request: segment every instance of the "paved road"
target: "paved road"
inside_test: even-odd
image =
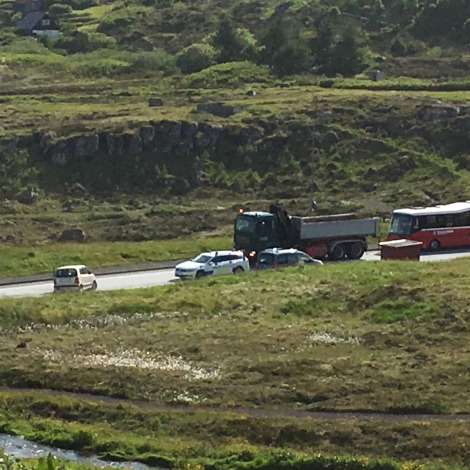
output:
[[[162,270],[142,271],[133,273],[106,275],[97,276],[98,290],[131,289],[167,284],[175,279],[174,274],[174,269],[160,269]],[[18,284],[0,288],[0,297],[14,297],[39,296],[53,292],[53,285],[51,280],[47,282],[38,282],[23,284]],[[421,255],[421,261],[443,261],[461,257],[470,256],[470,249],[462,250],[436,253],[426,253]],[[364,254],[363,260],[370,261],[380,259],[380,253],[377,251],[370,251]]]
[[[174,274],[174,269],[161,269],[163,270],[144,271],[132,273],[113,275],[105,275],[97,276],[98,290],[128,289],[146,287],[166,284],[175,279]],[[53,292],[53,280],[46,282],[38,282],[14,285],[0,288],[0,297],[14,297],[39,296]]]

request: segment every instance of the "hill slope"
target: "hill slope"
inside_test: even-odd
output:
[[[15,197],[22,188],[31,183],[53,196],[80,182],[91,195],[141,194],[183,204],[186,197],[234,201],[283,199],[291,202],[291,210],[305,209],[312,187],[321,211],[355,210],[380,213],[375,207],[431,204],[469,198],[469,66],[465,48],[469,41],[467,3],[450,0],[436,3],[387,2],[232,2],[217,0],[190,3],[146,0],[97,4],[95,0],[69,0],[60,3],[44,2],[42,7],[60,20],[61,34],[57,40],[24,38],[15,33],[10,1],[1,3],[0,74],[2,79],[0,129],[3,166],[2,197]],[[366,72],[380,68],[386,79],[372,82]]]

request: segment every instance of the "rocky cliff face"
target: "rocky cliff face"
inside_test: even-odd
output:
[[[94,191],[169,191],[173,194],[182,195],[206,182],[225,189],[245,190],[251,178],[266,189],[275,187],[290,191],[296,186],[304,195],[311,183],[311,165],[314,160],[316,184],[333,187],[334,191],[353,190],[372,192],[405,178],[419,186],[423,172],[429,174],[435,172],[437,178],[459,178],[449,169],[456,164],[456,171],[470,169],[467,155],[470,144],[470,108],[466,105],[418,103],[405,98],[402,103],[364,108],[335,107],[329,110],[311,111],[310,120],[245,118],[240,125],[219,125],[206,122],[168,121],[151,122],[124,132],[105,131],[84,135],[60,137],[53,132],[38,132],[2,141],[5,146],[28,149],[32,163],[41,167],[44,187],[55,190],[58,184],[79,182]],[[237,184],[230,175],[239,175]],[[442,161],[432,157],[437,151]],[[312,161],[312,146],[317,151]]]
[[[251,119],[249,124],[224,126],[200,122],[189,122],[159,121],[125,132],[104,132],[59,138],[54,132],[36,132],[30,135],[19,136],[2,143],[7,146],[28,150],[34,163],[48,166],[48,171],[68,180],[79,182],[97,189],[111,189],[125,186],[129,188],[167,184],[164,180],[172,179],[173,191],[184,193],[203,179],[204,164],[220,162],[229,170],[247,169],[247,162],[240,158],[242,153],[252,155],[249,165],[254,169],[269,171],[269,158],[263,162],[262,155],[279,153],[287,148],[299,148],[298,136],[293,140],[293,129],[284,129],[273,122]],[[304,150],[308,151],[308,126],[303,127],[296,123],[296,131],[304,134]]]
[[[229,144],[233,146],[243,146],[258,141],[263,141],[265,136],[271,135],[277,127],[261,120],[255,126],[227,126],[213,125],[203,122],[183,122],[161,121],[152,123],[129,132],[120,133],[106,132],[62,138],[58,138],[54,132],[36,132],[30,135],[25,135],[6,140],[2,143],[12,147],[31,149],[43,159],[63,167],[80,158],[92,157],[102,154],[117,156],[126,155],[135,155],[146,152],[172,151],[175,155],[179,156],[202,152],[206,149],[216,149],[218,145]]]

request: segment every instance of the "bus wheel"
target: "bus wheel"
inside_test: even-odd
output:
[[[344,258],[345,254],[345,250],[343,245],[342,244],[338,244],[336,245],[335,245],[332,251],[330,251],[329,255],[329,259],[333,261],[340,260]]]
[[[434,251],[436,251],[440,249],[441,247],[441,243],[436,239],[435,239],[431,241],[429,245],[429,250]]]
[[[351,259],[356,260],[360,259],[363,255],[365,251],[365,247],[363,243],[359,242],[356,242],[351,245],[348,250],[348,257]]]

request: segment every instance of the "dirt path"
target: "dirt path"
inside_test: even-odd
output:
[[[130,399],[124,399],[86,393],[79,393],[59,391],[47,389],[22,389],[6,387],[0,387],[0,392],[12,392],[26,394],[33,392],[60,397],[67,397],[97,402],[101,402],[119,405],[133,405],[139,408],[167,411],[199,411],[226,412],[257,417],[285,417],[306,418],[328,420],[374,420],[397,421],[425,421],[434,420],[441,421],[470,420],[470,413],[460,414],[407,414],[360,411],[335,411],[313,412],[301,410],[256,408],[240,407],[209,406],[182,404],[169,404]]]

